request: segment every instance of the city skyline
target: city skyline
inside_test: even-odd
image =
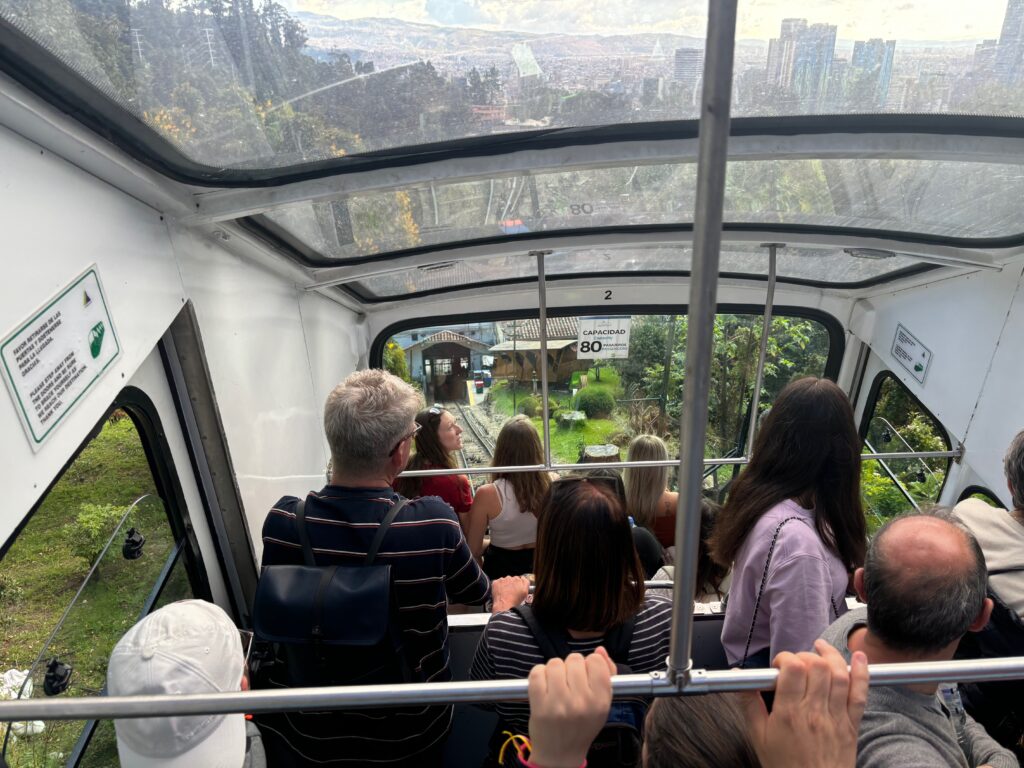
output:
[[[587,0],[519,0],[514,4],[497,0],[289,0],[285,4],[291,12],[302,11],[343,19],[390,18],[442,26],[568,34],[617,34],[670,33],[703,37],[706,24],[705,0],[688,0],[670,5],[657,0],[635,0],[630,5],[606,4],[598,6]],[[762,0],[740,3],[737,38],[765,40],[775,37],[783,18],[814,18],[837,26],[839,41],[876,38],[930,42],[969,43],[1000,37],[1006,8],[1006,0],[981,0],[972,5],[970,15],[964,14],[961,0],[894,1],[890,0]]]

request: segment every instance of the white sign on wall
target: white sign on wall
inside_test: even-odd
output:
[[[891,352],[892,356],[917,380],[923,384],[926,375],[932,358],[932,352],[902,325],[898,324]]]
[[[4,376],[33,450],[38,450],[48,435],[119,355],[119,343],[106,305],[97,270],[94,264],[0,343]]]
[[[590,317],[579,319],[579,326],[577,344],[577,359],[607,359],[628,358],[631,317]]]

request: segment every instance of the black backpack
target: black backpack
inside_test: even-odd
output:
[[[1024,758],[1024,701],[1019,680],[961,684],[960,689],[966,711],[987,730],[990,735],[1003,746],[1014,751],[1019,759]],[[965,634],[955,654],[958,659],[998,658],[1024,655],[1024,621],[994,593],[989,589],[988,596],[994,601],[994,608],[988,625],[979,632]]]
[[[639,765],[641,756],[643,726],[647,705],[636,700],[612,701],[608,720],[592,744],[587,755],[587,765],[591,768],[606,768]],[[529,605],[521,605],[513,609],[527,625],[546,661],[556,657],[564,659],[572,652],[569,644],[570,636],[566,630],[542,625]],[[618,674],[633,674],[627,662],[635,627],[635,618],[630,619],[606,633],[603,644],[610,657],[616,664]]]
[[[391,566],[373,563],[387,531],[407,500],[396,501],[380,523],[363,563],[358,566],[317,566],[305,523],[305,501],[298,501],[295,521],[306,564],[265,566],[257,586],[253,614],[257,664],[253,672],[253,688],[279,688],[421,682],[412,672],[405,653]],[[357,730],[363,734],[370,726],[344,711],[307,711],[295,713],[269,713],[256,717],[272,765],[325,765],[340,757],[335,739]]]

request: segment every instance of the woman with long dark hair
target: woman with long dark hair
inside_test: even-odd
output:
[[[749,463],[735,481],[709,541],[711,556],[721,565],[734,567],[721,640],[730,664],[748,667],[766,666],[781,651],[808,651],[822,631],[846,610],[845,600],[851,571],[863,564],[866,547],[866,523],[860,495],[861,442],[854,424],[853,412],[846,394],[832,381],[810,377],[793,381],[782,390],[759,429]]]
[[[416,414],[415,421],[420,426],[415,436],[416,451],[406,466],[406,470],[453,469],[458,466],[454,453],[462,448],[462,430],[451,413],[437,404]],[[449,504],[458,515],[462,528],[466,528],[466,516],[472,506],[473,496],[470,482],[466,474],[426,477],[404,477],[400,475],[394,482],[394,490],[410,499],[426,496],[437,496]]]
[[[566,650],[586,654],[603,644],[616,663],[628,665],[633,673],[645,673],[664,668],[671,631],[671,601],[644,592],[644,574],[633,541],[629,521],[619,497],[604,478],[573,477],[554,482],[539,513],[535,575],[536,587],[531,608],[533,619],[556,645],[564,643]],[[521,679],[546,658],[521,609],[494,614],[482,635],[471,670],[471,679]],[[501,720],[496,732],[526,733],[530,712],[527,702],[505,702],[494,705]]]
[[[537,514],[550,485],[552,476],[545,472],[505,473],[497,472],[491,476],[491,482],[478,488],[469,516],[466,536],[471,550],[478,561],[483,557],[483,570],[492,579],[513,575],[532,573],[534,565],[534,551],[537,533]],[[498,436],[492,461],[494,467],[544,464],[543,448],[536,429],[527,416],[517,415],[505,423]],[[483,551],[484,532],[490,526],[490,547]]]

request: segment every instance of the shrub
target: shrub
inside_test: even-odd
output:
[[[66,528],[69,538],[70,548],[75,555],[84,559],[90,567],[98,558],[106,543],[113,533],[125,511],[125,507],[108,504],[92,504],[86,503],[80,505],[74,525]]]
[[[615,400],[611,393],[605,389],[587,387],[579,393],[579,408],[590,418],[606,418],[610,416],[615,407]]]
[[[521,399],[518,406],[518,412],[532,418],[536,416],[541,412],[542,408],[541,402],[537,397],[530,395]]]

